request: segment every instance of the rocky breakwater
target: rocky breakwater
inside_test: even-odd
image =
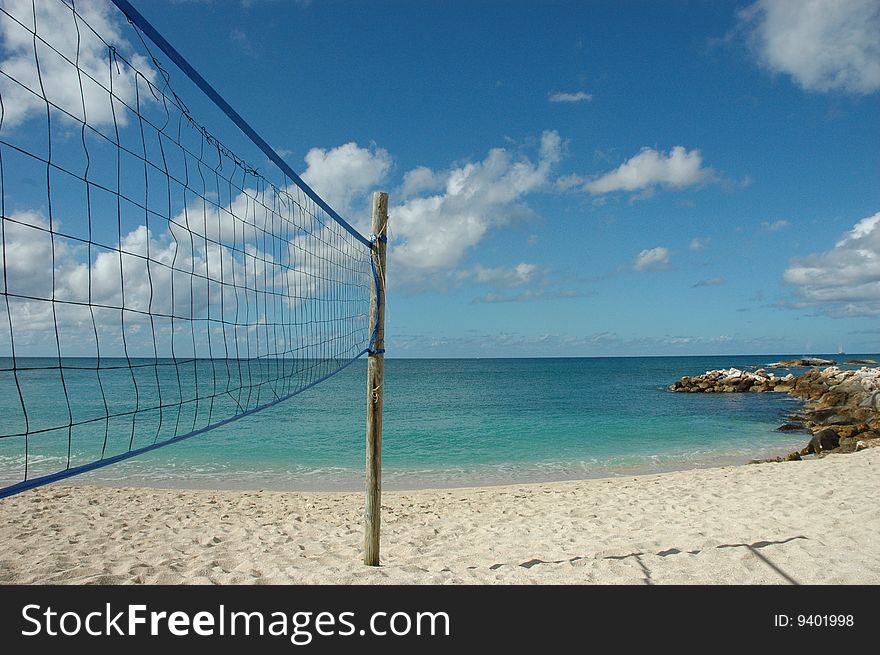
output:
[[[678,392],[699,393],[728,392],[766,392],[771,391],[788,392],[794,389],[797,378],[792,373],[781,378],[760,368],[752,372],[733,368],[708,371],[704,375],[692,376],[685,376],[671,385],[670,390]]]
[[[803,430],[813,435],[805,449],[771,461],[796,460],[808,455],[823,455],[828,452],[847,453],[873,446],[880,446],[880,368],[863,367],[857,370],[842,370],[835,365],[821,370],[814,368],[799,376],[791,374],[779,377],[762,369],[746,371],[733,368],[708,371],[702,375],[683,377],[670,386],[671,391],[693,393],[786,392],[805,401],[803,409],[789,416],[789,422],[779,427],[781,431]]]

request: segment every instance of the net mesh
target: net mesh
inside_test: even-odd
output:
[[[316,203],[301,182],[279,174],[276,184],[235,154],[195,120],[139,31],[108,3],[65,0],[5,0],[0,9],[0,200],[2,255],[0,319],[0,487],[18,489],[26,482],[58,477],[195,434],[292,396],[333,374],[364,353],[370,341],[369,300],[372,279],[370,246]]]

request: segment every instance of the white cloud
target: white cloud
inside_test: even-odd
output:
[[[416,282],[434,273],[452,269],[461,261],[466,252],[482,241],[494,229],[534,215],[533,211],[522,202],[525,195],[547,188],[552,167],[561,157],[562,141],[555,131],[543,132],[537,163],[502,148],[492,149],[482,161],[463,165],[443,172],[421,171],[420,176],[433,182],[443,181],[442,191],[428,196],[412,198],[391,207],[390,212],[394,237],[392,244],[394,263],[388,274]]]
[[[538,269],[537,264],[527,263],[524,262],[512,267],[503,267],[487,268],[477,265],[473,271],[473,276],[476,281],[480,283],[489,284],[498,287],[511,288],[521,286],[526,284],[533,280]]]
[[[352,142],[330,149],[312,148],[304,158],[308,169],[300,176],[308,184],[335,210],[347,220],[355,208],[355,203],[362,204],[366,193],[384,179],[391,168],[392,160],[388,152],[380,148],[366,149]],[[348,222],[363,222],[354,217]],[[370,217],[366,217],[367,225]]]
[[[675,146],[668,154],[649,148],[645,148],[614,170],[594,179],[588,179],[577,176],[568,176],[557,181],[557,188],[564,189],[577,187],[592,194],[603,194],[619,191],[646,191],[650,193],[657,185],[679,190],[714,178],[713,169],[703,167],[702,156],[698,149],[688,151],[682,146]]]
[[[551,92],[548,96],[549,102],[556,103],[577,103],[592,100],[592,94],[582,91],[578,91],[576,92]]]
[[[690,241],[689,246],[690,251],[699,251],[704,249],[708,243],[709,239],[705,238],[695,237]]]
[[[25,345],[29,342],[54,341],[54,330],[57,325],[61,339],[82,348],[94,341],[93,330],[97,329],[116,342],[121,338],[120,311],[109,309],[126,307],[127,328],[135,330],[150,318],[135,311],[203,317],[211,294],[216,299],[217,284],[210,292],[205,281],[192,282],[191,273],[219,281],[219,255],[227,258],[224,279],[228,280],[234,264],[227,249],[213,248],[211,266],[205,249],[177,248],[178,244],[168,231],[158,240],[141,225],[122,237],[120,252],[101,249],[87,264],[85,246],[74,248],[61,239],[55,239],[54,253],[47,219],[34,212],[18,212],[4,219],[5,246],[8,255],[5,281],[0,270],[0,282],[6,285],[9,296],[7,300],[17,339]],[[149,240],[150,258],[154,263],[148,265],[145,257]],[[242,269],[238,266],[238,279],[242,280]],[[95,311],[96,327],[92,323],[92,311]]]
[[[130,117],[117,100],[111,104],[110,86],[112,82],[114,95],[133,107],[136,103],[136,85],[141,84],[141,100],[152,100],[152,94],[146,90],[145,82],[118,57],[112,57],[107,47],[94,32],[117,48],[148,81],[153,82],[157,76],[144,57],[134,53],[120,31],[120,13],[105,0],[81,0],[76,3],[76,10],[92,30],[80,19],[76,19],[77,32],[71,7],[60,0],[4,0],[2,9],[10,15],[0,12],[0,40],[4,54],[0,66],[12,80],[0,75],[0,92],[4,107],[4,127],[13,127],[33,116],[45,116],[45,98],[79,120],[83,120],[83,103],[90,126],[112,124],[114,120],[121,125],[126,125]],[[38,70],[33,35],[34,28],[42,40],[50,44],[52,49],[37,39]],[[78,60],[83,75],[79,75],[74,63]],[[36,7],[36,29],[33,21]]]
[[[335,284],[354,283],[359,269],[365,285],[368,273],[361,254],[338,249],[328,234],[339,226],[315,226],[299,207],[291,214],[257,210],[257,200],[278,207],[275,200],[246,189],[227,206],[219,209],[209,203],[193,202],[171,219],[166,230],[154,235],[143,224],[122,235],[118,250],[96,249],[89,263],[85,246],[73,247],[65,240],[56,238],[54,254],[47,219],[34,212],[17,212],[3,219],[7,260],[5,281],[0,269],[0,284],[9,290],[7,301],[18,345],[37,347],[42,354],[53,348],[56,326],[65,352],[86,352],[95,347],[94,330],[99,332],[102,351],[118,353],[126,336],[131,355],[152,355],[152,340],[131,336],[146,331],[156,336],[159,351],[167,355],[175,347],[171,340],[177,335],[177,353],[192,352],[194,339],[199,353],[207,354],[209,326],[203,321],[194,323],[189,319],[211,318],[237,324],[212,336],[214,351],[234,353],[249,333],[278,318],[282,308],[272,303],[260,303],[264,293],[284,292],[284,305],[289,308],[333,292]],[[286,333],[275,330],[271,335],[263,328],[258,355],[285,348]],[[280,223],[289,219],[311,231],[287,241]],[[348,276],[329,276],[326,271],[335,266],[347,266]],[[2,347],[7,345],[0,328]],[[210,242],[219,238],[224,245]]]
[[[805,304],[820,306],[833,315],[880,315],[880,211],[872,216],[860,221],[836,243],[832,249],[823,253],[792,259],[784,274],[785,281],[797,287],[797,294]]]
[[[635,271],[659,271],[665,269],[669,262],[669,249],[659,246],[654,248],[642,250],[635,258],[633,262],[633,267]]]
[[[425,166],[419,166],[405,173],[403,184],[396,195],[400,199],[407,199],[428,192],[433,192],[442,190],[445,185],[446,180],[443,173],[438,173]]]
[[[839,90],[862,94],[868,94],[880,90],[880,3],[874,0],[760,0],[741,12],[740,19],[748,31],[749,41],[761,64],[771,72],[789,74],[804,90],[825,92]]]
[[[585,184],[586,180],[584,177],[576,174],[570,174],[564,176],[558,177],[554,183],[556,190],[561,191],[565,191],[573,189],[577,187],[581,187]]]
[[[770,232],[777,232],[785,229],[790,227],[791,223],[789,221],[782,219],[771,222],[769,221],[762,222],[761,226],[765,231]]]
[[[53,287],[51,266],[47,266],[47,262],[53,262],[51,234],[48,230],[49,224],[45,218],[32,211],[11,214],[7,219],[3,218],[4,238],[4,247],[9,256],[4,263],[5,275],[4,281],[4,269],[0,267],[0,282],[5,282],[10,292],[28,296],[51,297]]]

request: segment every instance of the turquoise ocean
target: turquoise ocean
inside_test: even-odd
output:
[[[605,477],[731,464],[783,454],[805,446],[807,434],[774,431],[801,403],[785,394],[677,394],[666,389],[678,378],[717,368],[755,369],[788,356],[751,356],[512,359],[387,359],[386,368],[383,455],[383,487],[389,489],[465,486]],[[195,488],[329,490],[358,490],[363,486],[366,361],[359,360],[328,380],[280,404],[195,437],[72,479],[79,482]],[[31,416],[67,416],[67,408],[56,370],[30,373],[25,387]],[[32,475],[54,470],[66,455],[66,432],[30,436]],[[0,484],[21,480],[21,437],[0,439]],[[6,379],[0,399],[0,434],[20,430],[19,399]],[[70,394],[73,415],[95,409],[100,399],[93,393]],[[130,430],[110,424],[108,453],[128,442]],[[122,385],[109,385],[109,393],[131,393]],[[801,373],[804,369],[779,369],[776,374]],[[89,460],[95,452],[74,452]]]

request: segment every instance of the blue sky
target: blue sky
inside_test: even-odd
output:
[[[147,18],[342,215],[363,227],[373,189],[392,193],[387,344],[389,356],[573,356],[765,353],[878,352],[880,337],[880,4],[876,0],[723,2],[295,2],[264,0],[156,0],[136,3]],[[210,127],[223,121],[192,87],[179,82],[193,111]]]

